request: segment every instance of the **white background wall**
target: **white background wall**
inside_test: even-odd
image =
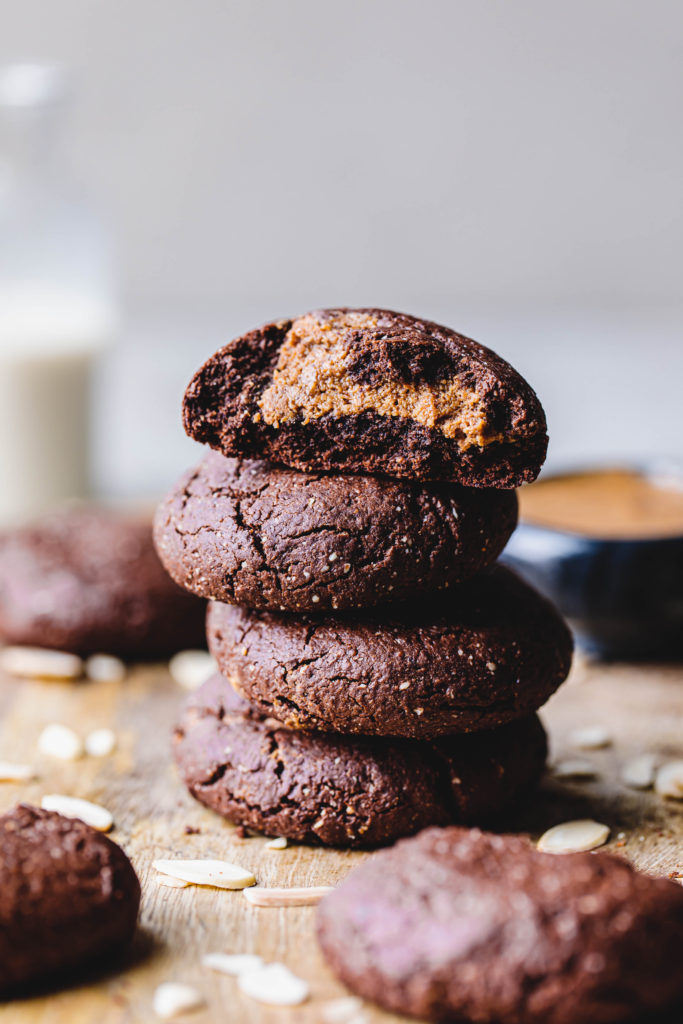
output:
[[[126,328],[101,375],[98,403],[98,478],[106,489],[127,492],[163,487],[193,454],[179,427],[178,407],[183,385],[200,360],[228,336],[265,319],[325,304],[379,304],[439,318],[497,348],[528,375],[548,409],[554,460],[681,450],[683,357],[683,131],[683,4],[675,0],[84,0],[0,0],[0,60],[57,57],[75,68],[81,91],[70,128],[70,155],[77,172],[110,215],[118,239]]]

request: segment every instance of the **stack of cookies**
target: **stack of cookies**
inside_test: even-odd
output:
[[[160,558],[176,582],[210,601],[206,635],[221,672],[192,694],[174,738],[175,759],[192,795],[233,822],[274,835],[340,846],[383,844],[431,825],[493,822],[533,788],[545,766],[546,738],[536,712],[568,674],[572,647],[570,634],[555,609],[511,572],[494,564],[517,522],[516,486],[537,477],[548,441],[543,411],[531,387],[496,354],[442,326],[389,311],[336,309],[271,323],[232,342],[209,359],[191,381],[184,400],[184,421],[188,435],[214,448],[197,468],[186,474],[157,512],[155,538]]]

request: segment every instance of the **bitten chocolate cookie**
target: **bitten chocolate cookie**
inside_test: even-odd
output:
[[[376,309],[327,309],[272,323],[234,340],[208,360],[192,379],[184,398],[184,424],[188,435],[228,455],[265,457],[297,469],[376,473],[399,477],[456,481],[467,486],[513,488],[536,477],[545,458],[547,440],[545,416],[537,397],[525,380],[497,354],[445,327],[407,315]]]
[[[140,902],[140,886],[133,867],[122,849],[109,839],[82,822],[26,805],[21,805],[0,817],[0,989],[5,991],[29,982],[46,979],[124,947],[133,936]]]
[[[347,733],[424,737],[495,727],[526,715],[541,706],[566,677],[571,663],[572,643],[568,629],[554,608],[540,595],[506,568],[495,566],[467,582],[418,603],[370,613],[319,617],[292,617],[216,603],[210,604],[207,622],[208,643],[224,676],[249,700],[290,727]]]
[[[174,756],[186,786],[195,798],[232,821],[272,835],[337,846],[370,846],[390,842],[432,824],[491,822],[509,815],[517,800],[534,786],[543,771],[547,749],[544,729],[535,715],[493,731],[442,738],[434,742],[310,734],[293,731],[258,713],[217,674],[190,697],[174,738]]]
[[[168,578],[154,549],[150,522],[101,509],[83,508],[59,512],[33,525],[0,534],[0,639],[3,643],[44,647],[85,655],[101,652],[135,660],[164,657],[182,648],[204,646],[203,633],[204,603],[184,591]]]
[[[252,607],[286,611],[316,611],[371,606],[436,590],[469,577],[495,561],[516,525],[517,499],[514,491],[464,489],[456,485],[423,484],[365,476],[336,476],[300,473],[258,461],[228,459],[212,452],[196,469],[187,473],[157,512],[154,538],[161,561],[176,582],[203,597]]]
[[[321,902],[318,911],[318,936],[323,951],[335,974],[356,993],[394,1012],[437,1021],[471,1020],[489,1024],[605,1024],[648,1017],[683,996],[680,952],[683,941],[683,889],[672,882],[639,874],[625,862],[604,854],[549,855],[537,852],[524,839],[483,834],[477,830],[430,829],[368,859]]]

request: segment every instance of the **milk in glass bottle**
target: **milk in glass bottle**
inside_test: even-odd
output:
[[[88,495],[89,383],[94,359],[111,335],[114,311],[109,245],[99,220],[71,182],[63,166],[60,139],[67,88],[65,73],[56,66],[25,64],[0,68],[0,525],[25,521],[50,509],[63,500]]]

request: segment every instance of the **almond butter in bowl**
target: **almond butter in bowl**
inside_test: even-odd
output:
[[[612,659],[678,660],[683,654],[683,574],[675,569],[683,564],[683,466],[655,458],[635,466],[601,465],[569,473],[548,474],[519,490],[520,524],[504,552],[504,560],[541,591],[570,619],[579,643],[589,654]]]

